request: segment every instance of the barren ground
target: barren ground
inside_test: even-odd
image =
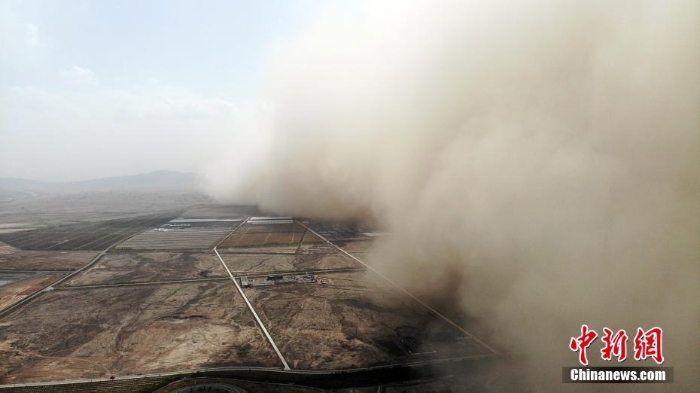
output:
[[[33,273],[31,277],[21,280],[6,286],[0,287],[0,310],[1,310],[25,298],[35,292],[42,289],[47,286],[63,277],[65,273]]]
[[[297,254],[293,255],[267,254],[256,254],[252,255],[244,254],[222,254],[222,257],[231,271],[237,273],[262,274],[269,273],[314,270],[325,269],[323,270],[334,269],[363,268],[363,266],[350,258],[337,251],[329,254]]]
[[[368,252],[371,250],[374,243],[372,240],[357,240],[353,241],[338,241],[333,243],[340,247],[344,250],[350,253],[361,253]]]
[[[6,254],[0,254],[0,270],[76,270],[84,266],[99,253],[91,251],[18,251],[17,252]]]
[[[213,277],[228,277],[227,273],[216,256],[212,253],[179,253],[157,252],[147,252],[145,253],[109,253],[93,266],[70,280],[67,285],[71,286],[159,281],[191,279]]]
[[[115,288],[56,290],[41,297],[0,322],[0,383],[99,377],[156,372],[210,366],[231,365],[278,366],[279,361],[255,324],[243,301],[229,281]]]
[[[400,296],[369,272],[316,274],[320,283],[279,285],[260,288],[248,288],[244,290],[292,368],[311,369],[339,369],[363,367],[374,365],[399,363],[412,360],[426,359],[426,355],[410,355],[401,349],[396,328],[410,327],[418,332],[422,339],[430,343],[438,352],[427,357],[450,357],[484,353],[484,348],[461,339],[461,335],[434,317],[415,303]]]
[[[303,226],[295,223],[293,224],[244,224],[220,244],[219,248],[235,248],[258,247],[281,246],[296,246],[301,242],[306,230]]]
[[[19,251],[18,249],[8,244],[1,242],[0,243],[0,255],[5,255],[14,253]]]
[[[223,366],[248,366],[280,368],[281,363],[214,252],[195,248],[213,246],[221,236],[193,230],[174,232],[148,233],[176,215],[186,218],[241,218],[264,214],[249,206],[197,206],[184,212],[161,209],[156,216],[119,209],[118,220],[97,219],[111,216],[106,212],[86,212],[87,221],[66,222],[62,212],[55,213],[59,226],[47,221],[37,230],[0,235],[13,245],[0,243],[0,272],[4,271],[8,282],[19,280],[0,289],[0,307],[18,301],[88,263],[101,250],[139,231],[146,247],[182,247],[177,251],[132,251],[113,249],[92,266],[53,290],[42,294],[0,320],[0,384],[131,375]],[[272,273],[301,274],[312,271],[318,281],[307,283],[279,284],[243,289],[291,367],[309,370],[345,369],[483,354],[485,349],[431,314],[428,310],[298,223],[286,224],[243,224],[217,248],[233,275],[265,278]],[[323,225],[311,222],[307,224],[348,252],[369,258],[373,239],[356,226]],[[12,246],[43,250],[25,252]]]

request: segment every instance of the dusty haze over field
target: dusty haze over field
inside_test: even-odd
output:
[[[700,241],[700,5],[697,1],[577,2],[456,2],[371,3],[354,15],[330,13],[298,39],[279,49],[267,72],[266,105],[249,117],[244,131],[233,133],[209,172],[211,193],[226,202],[258,202],[262,208],[280,213],[328,219],[373,219],[393,234],[378,245],[381,267],[428,299],[448,299],[486,323],[506,346],[535,360],[533,366],[558,383],[561,366],[577,364],[577,356],[566,347],[585,322],[602,334],[603,326],[628,329],[630,352],[636,327],[663,327],[666,363],[676,367],[676,389],[688,384],[689,374],[696,373],[700,346]],[[599,359],[600,339],[589,348],[589,358]]]

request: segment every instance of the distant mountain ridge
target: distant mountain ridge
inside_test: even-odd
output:
[[[111,191],[130,190],[159,191],[197,191],[200,187],[201,177],[193,173],[160,170],[153,172],[128,176],[110,177],[82,181],[68,182],[45,182],[26,179],[12,178],[0,178],[0,190],[20,192],[60,193],[75,192]]]

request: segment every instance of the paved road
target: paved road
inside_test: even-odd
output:
[[[275,351],[283,364],[283,370],[291,370],[288,364],[283,356],[261,320],[252,305],[249,301],[245,294],[233,275],[228,268],[218,252],[214,247],[214,251],[224,267],[230,276],[231,279],[247,305],[264,334]]]
[[[283,370],[291,370],[287,362],[280,351],[260,318],[235,278],[218,252],[216,245],[213,251],[219,259],[242,297],[250,310],[265,336],[277,354],[283,365]],[[248,220],[243,220],[229,235],[229,236],[244,224]]]

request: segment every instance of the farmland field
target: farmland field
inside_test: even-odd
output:
[[[151,215],[134,218],[109,220],[105,221],[63,225],[5,234],[0,234],[0,240],[22,250],[102,250],[117,242],[125,239],[146,229],[155,227],[175,217],[177,213],[161,213],[159,214]]]

